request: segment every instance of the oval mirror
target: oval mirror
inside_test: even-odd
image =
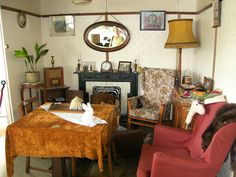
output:
[[[128,43],[130,39],[130,37],[128,29],[123,25],[119,23],[111,21],[100,21],[102,22],[98,22],[91,25],[85,30],[84,35],[84,40],[87,45],[92,48],[98,51],[109,52],[116,51],[121,49],[125,47]]]

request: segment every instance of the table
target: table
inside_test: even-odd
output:
[[[44,83],[40,82],[36,83],[21,83],[20,96],[21,94],[21,101],[24,101],[25,99],[24,94],[25,96],[24,92],[26,88],[27,89],[29,90],[29,98],[33,97],[32,96],[32,89],[36,89],[36,93],[38,98],[40,99],[39,93],[40,91],[40,89],[44,89],[45,85]],[[44,94],[40,96],[43,97],[41,98],[45,99],[45,94]],[[40,103],[40,100],[39,101]]]
[[[185,120],[189,111],[191,105],[191,101],[192,102],[190,98],[185,98],[181,97],[182,93],[182,91],[177,89],[174,89],[173,99],[174,111],[174,127],[180,128],[184,129],[185,127]]]
[[[89,127],[76,124],[67,121],[55,115],[50,112],[40,108],[33,111],[26,116],[21,118],[7,127],[6,134],[6,161],[8,177],[13,176],[13,161],[16,156],[46,157],[77,157],[81,158],[86,157],[90,159],[98,159],[98,164],[100,172],[103,172],[103,153],[108,143],[111,132],[113,129],[112,125],[116,118],[115,113],[115,106],[111,105],[92,105],[94,111],[94,115],[107,121],[108,124],[97,125],[93,127]]]

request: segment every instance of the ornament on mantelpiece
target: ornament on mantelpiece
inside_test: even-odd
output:
[[[138,64],[137,64],[139,56],[137,55],[136,54],[134,61],[134,72],[137,72]]]
[[[55,56],[51,56],[51,62],[53,68],[55,63],[54,57]]]
[[[78,59],[77,68],[76,67],[77,72],[80,72],[81,63],[80,65],[80,59]]]

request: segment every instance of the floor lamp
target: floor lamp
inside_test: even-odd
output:
[[[174,20],[170,20],[168,21],[169,27],[169,35],[164,47],[167,48],[175,48],[178,50],[178,54],[176,62],[176,66],[178,83],[177,85],[179,85],[181,81],[181,73],[182,57],[181,59],[182,53],[182,48],[194,48],[200,45],[194,36],[192,29],[192,24],[193,20],[191,19],[176,19]]]

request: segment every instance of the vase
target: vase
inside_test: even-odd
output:
[[[40,82],[40,72],[38,71],[34,71],[36,72],[25,72],[25,82],[28,83],[36,83]]]

